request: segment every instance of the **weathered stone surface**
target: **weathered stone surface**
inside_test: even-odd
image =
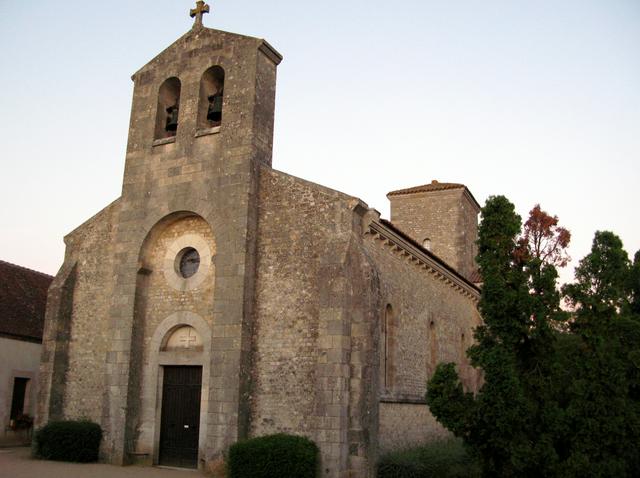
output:
[[[471,277],[477,268],[475,264],[478,217],[480,207],[467,188],[463,184],[439,183],[434,180],[431,184],[405,190],[388,193],[391,204],[391,222],[422,245],[426,239],[430,244],[430,250],[466,277]]]
[[[412,213],[424,217],[422,206],[429,208],[429,228],[416,219],[434,238],[441,233],[445,260],[464,269],[460,274],[383,221],[359,199],[271,169],[276,69],[280,56],[263,40],[196,27],[136,73],[122,197],[66,237],[66,259],[50,290],[41,371],[40,424],[51,418],[91,418],[105,429],[101,458],[112,463],[158,463],[163,366],[201,365],[203,372],[199,430],[199,467],[215,464],[229,445],[240,438],[282,431],[309,436],[320,446],[323,477],[372,476],[378,453],[444,434],[423,403],[426,381],[438,361],[458,362],[469,390],[477,386],[478,377],[465,361],[463,351],[480,319],[476,309],[478,290],[464,277],[473,267],[468,237],[475,235],[475,218],[461,196],[432,198],[427,207],[418,201],[402,207],[402,230],[414,236]],[[202,128],[202,73],[215,64],[225,69],[223,118],[221,126]],[[181,81],[179,123],[176,137],[158,137],[159,90],[166,79],[174,77]],[[189,326],[199,338],[197,349],[166,347],[167,340],[177,328]],[[180,253],[190,246],[199,252],[200,264],[193,276],[180,276]],[[452,219],[452,209],[467,211]]]

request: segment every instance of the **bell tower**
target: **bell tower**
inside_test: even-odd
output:
[[[134,87],[123,194],[129,193],[128,185],[133,184],[138,188],[151,167],[156,177],[160,176],[160,164],[166,166],[166,173],[176,177],[177,167],[182,166],[181,170],[220,168],[228,169],[240,156],[271,165],[275,98],[276,69],[283,57],[264,40],[203,27],[202,15],[210,10],[208,6],[199,0],[197,7],[190,12],[195,19],[192,29],[153,59],[133,75]],[[147,182],[148,188],[157,186]],[[158,158],[149,164],[150,158]]]
[[[140,436],[151,433],[151,426],[137,427],[141,417],[153,412],[140,397],[140,390],[153,398],[155,391],[145,391],[145,376],[158,376],[158,370],[149,370],[147,341],[142,317],[164,320],[164,313],[184,314],[192,304],[190,296],[204,290],[212,290],[201,298],[211,303],[199,317],[212,329],[205,336],[207,363],[215,364],[203,381],[203,411],[200,446],[208,459],[247,434],[249,415],[249,372],[255,274],[255,254],[257,230],[257,193],[260,171],[271,167],[277,66],[283,58],[266,40],[205,28],[202,18],[210,7],[200,0],[190,14],[195,20],[192,28],[133,75],[134,87],[123,185],[114,220],[113,265],[114,288],[109,311],[108,357],[118,357],[108,364],[105,380],[110,384],[103,416],[106,454],[115,463],[122,463],[142,446]],[[182,279],[165,295],[148,284],[164,284],[163,275],[173,276],[173,258],[163,272],[145,264],[145,257],[154,257],[154,237],[174,227],[182,250],[197,249],[205,279],[197,288],[180,290]],[[144,308],[153,301],[168,312],[156,313]],[[201,238],[191,224],[211,232]]]

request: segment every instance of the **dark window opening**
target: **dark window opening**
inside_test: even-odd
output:
[[[24,409],[26,393],[27,384],[29,380],[28,378],[15,377],[14,379],[13,392],[11,406],[10,419],[13,420],[24,414]]]
[[[184,278],[188,278],[194,275],[198,271],[200,263],[200,256],[197,250],[191,247],[189,247],[182,250],[178,255],[179,259],[179,263],[178,267],[180,275]]]
[[[158,95],[158,101],[155,134],[155,139],[161,139],[175,136],[178,130],[180,101],[181,84],[178,78],[173,77],[164,81],[160,87]]]
[[[219,66],[213,66],[205,71],[201,78],[200,91],[200,96],[198,116],[198,128],[203,129],[220,126],[222,121],[222,116],[224,93],[224,89],[225,73],[223,68]]]
[[[429,379],[435,371],[438,361],[438,342],[436,325],[434,320],[431,320],[429,326]]]
[[[382,378],[382,383],[385,390],[389,391],[393,390],[395,384],[396,374],[395,361],[397,326],[393,309],[391,305],[387,304],[385,311],[383,330],[382,357],[383,364],[382,369],[384,375]]]

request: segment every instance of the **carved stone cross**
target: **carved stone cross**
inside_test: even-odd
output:
[[[209,5],[201,0],[196,1],[196,8],[190,10],[190,16],[195,19],[194,26],[202,26],[202,18],[204,13],[209,13],[210,9]]]
[[[196,345],[197,342],[197,338],[191,329],[188,329],[185,334],[182,335],[179,340],[183,344],[185,348],[191,348],[191,347]]]

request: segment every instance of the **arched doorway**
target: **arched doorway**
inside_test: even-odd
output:
[[[152,464],[192,468],[200,468],[205,458],[204,451],[206,444],[207,429],[208,399],[210,384],[210,364],[211,334],[210,327],[202,317],[189,311],[180,311],[164,319],[154,333],[150,343],[152,352],[144,369],[144,386],[142,392],[143,411],[140,429],[142,433],[138,441],[152,441]]]
[[[198,467],[198,458],[202,380],[202,365],[168,365],[161,365],[162,374],[160,431],[158,461],[159,465],[193,468]],[[162,345],[160,355],[162,361],[178,363],[188,361],[202,352],[202,339],[196,330],[188,325],[179,325],[168,333]]]

